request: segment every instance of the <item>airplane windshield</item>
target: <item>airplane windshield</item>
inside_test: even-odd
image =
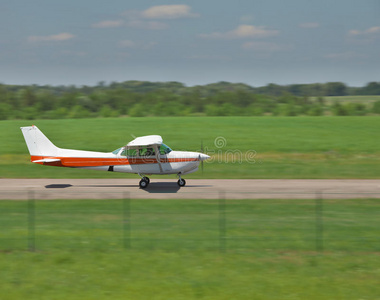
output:
[[[119,148],[113,151],[112,152],[113,154],[117,155],[122,148]]]
[[[160,154],[167,154],[171,152],[172,150],[171,148],[164,144],[161,144],[159,147]]]

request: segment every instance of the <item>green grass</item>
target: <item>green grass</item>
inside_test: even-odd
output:
[[[322,216],[323,231],[317,231],[315,200],[225,200],[225,206],[217,200],[130,200],[129,204],[120,200],[100,200],[35,201],[35,220],[36,252],[27,252],[28,220],[27,201],[0,201],[0,278],[2,295],[6,295],[6,299],[225,299],[377,299],[380,292],[379,255],[379,199],[361,199],[357,200],[324,200]],[[317,236],[323,236],[324,253],[316,252]],[[125,223],[125,217],[131,222]]]
[[[202,140],[206,152],[212,156],[211,161],[206,163],[203,176],[200,172],[189,175],[188,178],[379,178],[380,148],[379,117],[180,117],[166,118],[152,117],[150,118],[122,118],[59,120],[0,121],[0,177],[53,178],[96,178],[135,177],[135,175],[109,173],[32,165],[29,161],[28,152],[19,127],[35,124],[58,146],[63,148],[102,151],[111,151],[132,140],[131,134],[138,136],[152,134],[161,134],[165,142],[175,150],[200,150]],[[214,142],[219,137],[223,137],[227,143],[218,149]],[[252,159],[247,163],[247,156]]]

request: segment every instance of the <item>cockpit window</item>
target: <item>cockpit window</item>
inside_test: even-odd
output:
[[[164,144],[161,144],[159,147],[160,154],[167,154],[171,152],[172,150],[171,148]]]

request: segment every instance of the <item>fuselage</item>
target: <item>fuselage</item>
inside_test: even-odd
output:
[[[102,152],[86,151],[66,149],[58,149],[54,156],[31,156],[31,161],[40,164],[45,165],[66,167],[92,169],[97,170],[119,172],[142,174],[186,174],[194,172],[198,169],[200,161],[207,159],[209,156],[198,152],[182,151],[172,151],[166,154],[139,156],[130,156],[122,155],[122,147],[118,153],[108,152]]]
[[[181,174],[187,174],[197,170],[200,162],[209,158],[209,156],[198,152],[182,151],[174,151],[162,142],[161,136],[157,135],[144,136],[136,138],[125,146],[118,149],[112,152],[101,152],[66,149],[60,148],[56,146],[35,126],[30,126],[26,127],[21,127],[27,146],[31,156],[31,162],[44,165],[64,167],[92,169],[105,171],[135,173],[141,176],[145,174],[176,174],[180,177]]]

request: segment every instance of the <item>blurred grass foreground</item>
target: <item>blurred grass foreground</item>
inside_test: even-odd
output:
[[[32,200],[26,201],[0,201],[0,272],[1,292],[3,299],[214,299],[377,299],[380,292],[379,255],[379,199],[341,200],[318,199],[314,200],[137,200],[130,199],[110,200],[86,200],[52,201]]]

